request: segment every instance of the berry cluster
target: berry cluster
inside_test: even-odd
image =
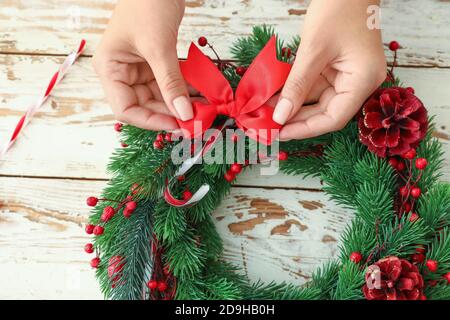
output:
[[[170,300],[174,298],[176,287],[176,280],[172,273],[171,273],[169,265],[164,265],[162,257],[164,250],[164,248],[158,244],[156,237],[155,236],[152,245],[153,262],[152,275],[151,279],[147,282],[147,286],[150,291],[150,298],[153,300]]]
[[[171,133],[167,133],[163,134],[164,133],[159,133],[153,143],[153,145],[154,149],[163,150],[166,143],[170,143],[169,144],[173,142],[172,139],[172,135]]]
[[[137,207],[137,203],[133,199],[133,197],[138,191],[139,186],[135,184],[132,186],[131,191],[132,195],[129,195],[124,199],[120,201],[109,199],[104,198],[100,199],[96,197],[91,196],[86,199],[86,204],[91,207],[95,207],[100,201],[105,201],[117,203],[117,207],[109,206],[105,206],[103,210],[102,214],[100,218],[100,222],[98,225],[90,224],[85,225],[85,232],[90,235],[101,236],[104,232],[105,228],[105,224],[111,220],[115,215],[115,214],[121,210],[124,217],[129,219]],[[97,251],[96,257],[92,259],[90,263],[92,268],[98,268],[101,262],[99,257],[99,253]],[[91,242],[85,245],[84,249],[86,253],[90,254],[95,251],[94,245]]]

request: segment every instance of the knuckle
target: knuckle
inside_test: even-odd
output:
[[[163,78],[162,83],[162,90],[169,92],[174,92],[175,90],[177,94],[178,93],[183,90],[184,85],[184,81],[181,77],[178,71],[172,70],[173,71],[168,71]]]
[[[303,77],[298,76],[294,76],[291,80],[286,83],[285,87],[285,91],[288,95],[297,96],[304,96],[304,95],[306,91],[306,79]]]
[[[114,117],[115,117],[115,120],[119,122],[126,123],[127,121],[126,122],[126,117],[121,113],[116,113]]]

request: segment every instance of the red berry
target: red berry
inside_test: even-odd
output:
[[[411,190],[411,195],[412,197],[417,199],[418,198],[420,197],[421,193],[421,189],[417,187],[413,188]]]
[[[287,160],[289,156],[287,152],[283,151],[280,151],[278,154],[278,160],[283,161]]]
[[[392,51],[397,51],[400,47],[399,43],[396,41],[392,41],[391,43],[390,41],[389,48]]]
[[[239,174],[242,170],[242,165],[238,163],[235,163],[231,165],[230,170],[232,172],[236,174]]]
[[[150,280],[149,282],[148,280],[147,287],[151,290],[153,290],[157,288],[158,286],[158,282],[154,280]]]
[[[125,207],[123,211],[123,214],[125,218],[130,218],[133,212],[133,210],[129,210],[129,209]]]
[[[154,149],[158,149],[159,150],[163,149],[164,146],[162,142],[157,140],[156,139],[153,143],[153,145]]]
[[[236,73],[240,76],[242,77],[245,73],[247,70],[247,68],[242,66],[236,68]]]
[[[397,169],[397,167],[399,163],[399,161],[395,158],[390,158],[388,162],[389,164],[392,168]]]
[[[86,201],[86,203],[87,205],[92,207],[96,206],[98,202],[98,198],[94,197],[90,196],[92,197],[88,197]]]
[[[434,260],[427,260],[426,262],[426,266],[430,272],[436,272],[438,268],[438,262]]]
[[[164,140],[168,142],[169,143],[173,142],[172,141],[172,133],[166,133],[164,136]]]
[[[129,201],[131,202],[126,203],[126,208],[131,211],[134,211],[136,209],[137,205],[138,204],[134,201]]]
[[[113,217],[115,213],[115,209],[113,207],[109,206],[108,206],[103,209],[103,213],[101,217],[101,219],[103,222],[107,222],[108,221]]]
[[[282,56],[288,58],[290,58],[292,53],[291,49],[287,47],[283,47],[285,48],[282,48]]]
[[[94,230],[95,226],[91,224],[87,224],[85,227],[85,232],[88,234],[92,234]]]
[[[405,213],[409,213],[411,211],[412,207],[412,205],[408,202],[406,202],[403,207]]]
[[[128,147],[128,144],[127,144],[123,142],[121,142],[121,146],[124,148]]]
[[[443,278],[448,282],[446,283],[450,284],[450,272],[446,273],[444,276],[443,274]]]
[[[408,186],[404,186],[400,188],[399,192],[402,197],[407,197],[409,193],[409,188]]]
[[[403,158],[406,159],[410,160],[414,159],[417,155],[417,153],[415,149],[412,149],[402,155]]]
[[[413,263],[419,264],[423,263],[424,259],[425,261],[425,256],[422,254],[419,253],[411,255],[411,259]]]
[[[162,292],[166,291],[168,287],[166,282],[160,281],[162,282],[158,282],[158,287],[157,285],[158,291]]]
[[[422,246],[420,246],[416,248],[416,252],[421,254],[425,254],[426,250],[424,246],[420,245]]]
[[[227,171],[224,175],[225,180],[231,183],[235,178],[236,177],[234,173],[230,171]]]
[[[193,194],[188,190],[185,190],[182,195],[183,199],[186,200],[187,200],[191,199]]]
[[[427,167],[428,163],[426,159],[424,158],[418,158],[417,160],[416,158],[415,165],[418,170],[423,170]]]
[[[362,256],[361,253],[357,252],[353,252],[352,254],[351,252],[350,259],[351,261],[356,264],[360,262],[362,260]]]
[[[202,36],[198,38],[198,43],[201,47],[205,47],[208,43],[208,41],[206,37]]]
[[[92,253],[93,253],[94,249],[93,244],[89,243],[85,245],[84,248],[85,252],[89,254]]]
[[[170,274],[170,270],[169,266],[165,266],[163,270],[164,275],[166,275],[166,276]]]
[[[121,132],[122,130],[122,128],[123,124],[121,123],[115,123],[114,126],[114,130],[118,132]]]
[[[437,285],[438,281],[436,280],[432,280],[428,281],[428,286],[431,287],[435,287]]]
[[[177,177],[177,180],[180,182],[185,181],[185,179],[186,179],[184,175],[180,175],[182,176]]]
[[[100,258],[96,257],[97,258],[93,258],[90,263],[91,267],[94,268],[98,268],[101,261]]]
[[[406,168],[406,166],[404,162],[402,161],[400,161],[397,166],[397,171],[401,172],[405,170]]]
[[[164,135],[162,133],[158,133],[160,134],[157,134],[156,138],[156,142],[157,141],[163,142],[164,140]]]
[[[101,226],[97,225],[97,227],[96,225],[93,231],[94,235],[98,236],[103,234],[104,232],[104,228]]]
[[[409,220],[409,221],[413,223],[414,222],[418,220],[420,218],[418,214],[414,212],[410,215]]]

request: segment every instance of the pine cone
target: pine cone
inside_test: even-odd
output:
[[[367,283],[363,286],[362,290],[367,300],[417,300],[426,299],[423,293],[424,283],[423,278],[417,267],[406,260],[392,256],[380,260],[373,265],[369,266],[365,278]]]
[[[369,150],[381,157],[401,155],[412,149],[417,147],[421,140],[425,137],[428,127],[428,122],[427,111],[422,102],[413,94],[413,89],[409,88],[391,87],[393,88],[378,89],[363,106],[361,115],[358,122],[360,140],[364,145],[368,146]]]

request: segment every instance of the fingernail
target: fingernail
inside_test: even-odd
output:
[[[275,109],[273,116],[273,120],[279,124],[284,125],[287,121],[291,113],[293,108],[293,104],[287,99],[286,98],[282,98],[278,103]]]
[[[192,106],[190,102],[187,97],[183,96],[182,96],[175,98],[173,101],[173,105],[179,116],[182,121],[186,121],[192,119],[193,117],[193,113]]]

